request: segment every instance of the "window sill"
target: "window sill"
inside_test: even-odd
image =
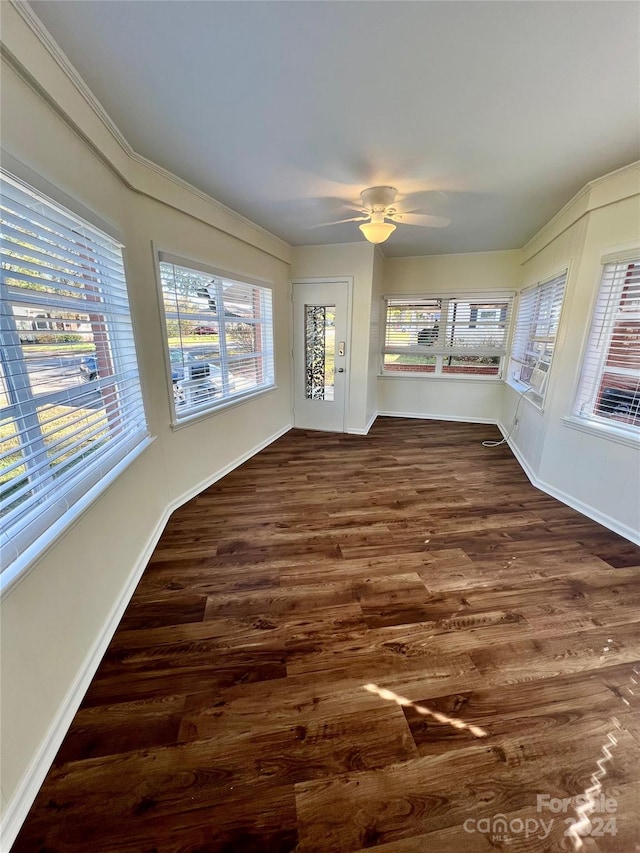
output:
[[[75,525],[85,513],[95,502],[142,453],[151,445],[156,437],[148,435],[126,456],[80,498],[73,503],[71,507],[40,536],[10,563],[0,575],[0,593],[3,600],[30,572],[69,529]]]
[[[507,379],[504,383],[521,396],[537,411],[541,414],[544,413],[544,398],[540,398],[536,391],[526,384],[521,383],[514,379]],[[535,396],[529,396],[530,393]]]
[[[230,398],[212,407],[196,411],[182,419],[172,421],[170,425],[173,431],[179,430],[192,424],[233,408],[255,400],[276,390],[278,386],[274,384],[254,392],[247,392],[247,394],[241,396]]]
[[[397,372],[392,373],[379,373],[377,378],[396,380],[400,379],[413,381],[420,380],[454,381],[481,382],[499,382],[503,380],[500,375],[491,376],[487,375],[459,374],[444,374],[408,372],[407,373]]]
[[[637,449],[640,449],[640,436],[636,437],[627,430],[622,429],[574,417],[565,417],[561,419],[565,426],[592,435]]]

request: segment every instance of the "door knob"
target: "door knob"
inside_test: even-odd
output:
[[[344,368],[341,367],[337,369],[338,374],[339,373],[343,373],[344,372]]]

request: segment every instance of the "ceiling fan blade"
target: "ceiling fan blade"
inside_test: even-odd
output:
[[[364,221],[370,218],[369,216],[357,216],[344,219],[320,223],[309,227],[314,228],[323,227],[340,224],[348,222],[360,221]]]
[[[451,221],[449,218],[425,214],[406,213],[402,214],[398,213],[387,217],[396,223],[426,227],[432,227],[439,228],[448,226]]]

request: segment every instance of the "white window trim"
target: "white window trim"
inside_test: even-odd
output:
[[[571,265],[567,264],[540,279],[528,282],[518,291],[512,314],[511,338],[509,342],[509,349],[506,359],[507,376],[504,380],[512,389],[521,394],[526,391],[532,392],[534,396],[525,395],[525,400],[535,409],[542,413],[545,409],[545,404],[551,379],[556,350],[556,346],[560,332],[566,299],[570,270]],[[517,327],[522,294],[535,288],[539,288],[563,275],[565,276],[562,304],[558,320],[558,324],[553,342],[553,351],[542,396],[531,386],[513,376],[511,370],[511,361],[520,361],[513,358],[513,349]]]
[[[155,436],[148,436],[117,464],[98,482],[78,500],[73,505],[66,513],[53,524],[31,545],[19,554],[0,575],[0,596],[4,599],[38,564],[58,541],[64,535],[82,518],[93,505],[134,461],[155,441]]]
[[[607,440],[640,450],[640,436],[632,434],[629,430],[625,430],[612,425],[609,426],[599,422],[590,421],[572,416],[566,416],[561,419],[564,426]]]
[[[545,387],[545,396],[542,398],[528,385],[512,377],[507,377],[504,381],[510,388],[519,394],[523,394],[525,402],[527,403],[540,413],[544,413],[545,409],[546,391]],[[532,392],[535,396],[533,397],[529,396],[527,392]]]
[[[112,484],[120,475],[153,441],[146,422],[143,390],[139,388],[140,411],[142,415],[137,432],[130,432],[128,440],[114,445],[107,444],[93,466],[65,479],[65,485],[53,502],[38,512],[38,507],[27,509],[25,517],[28,523],[20,530],[13,533],[10,521],[17,514],[13,511],[6,516],[0,538],[6,568],[0,574],[0,595],[4,596],[18,584],[42,558]],[[27,192],[40,197],[44,206],[49,205],[52,210],[57,208],[62,216],[98,233],[100,239],[105,238],[120,249],[125,288],[127,277],[122,236],[112,223],[108,223],[76,199],[69,196],[11,156],[3,157],[2,175],[22,186]],[[66,400],[68,391],[49,392],[41,398],[43,406],[55,399]],[[33,536],[28,536],[28,530],[34,527],[31,517],[52,521]],[[120,363],[121,357],[117,350],[122,341],[115,336],[116,351],[112,353],[115,363]],[[47,300],[51,304],[63,304],[64,298],[54,295]],[[10,336],[15,329],[15,321],[11,321],[6,330]],[[108,378],[96,381],[96,385],[108,383]],[[24,292],[20,297],[23,302],[30,295]],[[127,303],[130,323],[133,327],[130,307]],[[33,298],[34,306],[43,300]],[[7,295],[16,289],[7,287]],[[32,393],[33,400],[37,403],[39,398]],[[126,370],[133,369],[133,362]]]
[[[277,383],[270,386],[257,390],[248,392],[244,395],[231,398],[225,399],[218,404],[215,409],[194,412],[176,422],[171,422],[170,427],[172,431],[178,431],[192,424],[206,419],[220,413],[240,406],[272,393],[278,389]]]
[[[123,247],[125,243],[124,233],[116,223],[103,217],[96,211],[88,207],[76,197],[64,191],[11,154],[4,148],[0,146],[0,163],[2,163],[2,170],[30,187],[63,208],[83,219],[91,226],[101,231]]]
[[[582,416],[575,411],[579,394],[585,360],[588,356],[588,351],[594,319],[594,315],[597,309],[603,284],[603,276],[607,265],[638,262],[640,258],[640,247],[636,244],[628,244],[610,252],[602,255],[593,298],[590,306],[589,317],[582,344],[581,353],[575,378],[575,390],[571,414],[562,419],[565,426],[635,448],[640,447],[640,428],[630,425],[625,425],[596,416],[588,415]]]
[[[275,283],[272,279],[234,270],[224,269],[197,258],[186,258],[177,251],[152,241],[152,246],[160,320],[162,331],[165,362],[166,385],[171,416],[169,425],[172,431],[177,431],[192,424],[206,419],[260,397],[277,389],[276,378],[276,349],[274,305],[275,299]],[[160,266],[161,262],[169,263],[221,278],[231,279],[240,283],[270,290],[272,303],[272,338],[273,374],[271,383],[228,398],[223,398],[200,408],[178,419],[173,392],[172,368],[169,354],[168,333],[164,308],[164,296]]]
[[[382,379],[420,381],[491,382],[504,381],[504,372],[509,355],[513,324],[515,290],[461,290],[457,289],[453,291],[421,291],[386,292],[380,297],[381,303],[380,341],[379,346],[380,359],[378,373],[378,378]],[[458,300],[483,302],[508,301],[508,323],[505,339],[504,352],[500,357],[500,369],[496,375],[482,375],[446,373],[393,372],[384,370],[384,353],[385,347],[387,306],[390,299]]]

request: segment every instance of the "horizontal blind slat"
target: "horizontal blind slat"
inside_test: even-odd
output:
[[[34,195],[8,183],[6,178],[0,191],[0,210],[13,211],[21,221],[30,227],[34,225],[40,226],[33,230],[44,239],[59,247],[69,244],[76,247],[79,234],[86,240],[92,251],[112,257],[117,270],[120,253],[120,247],[109,237],[74,215],[65,214],[60,207],[47,200],[39,199]]]
[[[552,364],[554,347],[564,298],[567,273],[566,269],[561,274],[527,287],[522,290],[519,296],[510,356],[510,375],[514,375],[516,379],[543,398]]]
[[[12,257],[27,257],[51,266],[56,269],[86,276],[97,273],[102,277],[110,279],[124,286],[124,278],[119,270],[110,260],[97,253],[91,257],[91,269],[87,265],[87,260],[69,252],[60,249],[55,252],[55,247],[43,240],[12,227],[8,219],[1,216],[2,222],[3,241],[2,246],[3,252]]]
[[[109,250],[104,246],[90,241],[82,227],[76,232],[71,231],[65,234],[58,233],[47,219],[41,217],[34,211],[25,210],[25,214],[21,216],[17,205],[10,209],[0,203],[0,223],[12,226],[22,236],[17,238],[28,246],[32,235],[39,241],[40,248],[46,249],[49,245],[51,253],[59,257],[105,269],[107,278],[113,272],[118,279],[121,273],[119,262],[120,247]]]
[[[172,369],[172,392],[176,422],[196,413],[214,408],[227,400],[274,384],[272,297],[270,289],[173,262],[160,255],[159,264],[167,341]],[[176,352],[178,362],[173,362]]]
[[[634,431],[640,430],[640,259],[611,263],[604,266],[581,371],[574,407],[574,415],[604,425]]]
[[[389,296],[385,298],[386,313],[383,352],[383,372],[396,374],[400,372],[469,373],[496,375],[500,372],[501,360],[505,353],[511,317],[511,297],[498,298],[480,293],[474,295],[431,297],[399,297]]]
[[[54,518],[62,518],[67,510],[147,437],[147,433],[120,246],[110,238],[2,173],[0,180],[0,224],[3,270],[0,280],[1,310],[0,412],[3,434],[0,444],[1,509],[7,542],[14,542],[13,557],[37,540]],[[79,367],[89,358],[106,374],[89,383],[83,382]]]

